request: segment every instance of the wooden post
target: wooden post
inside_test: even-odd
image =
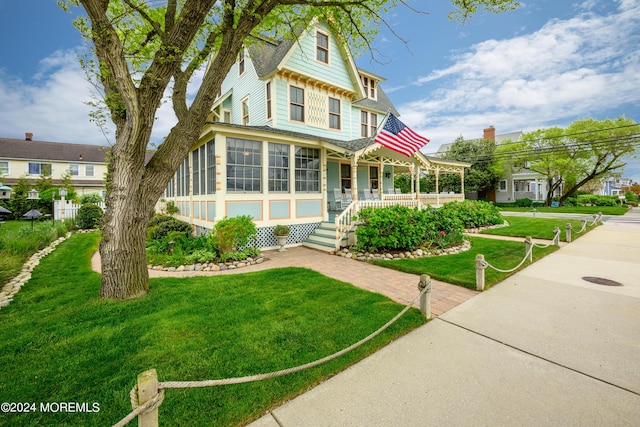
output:
[[[480,291],[484,291],[485,281],[485,273],[484,271],[486,267],[485,264],[484,255],[478,254],[475,259],[476,275],[476,290]]]
[[[553,245],[560,246],[560,239],[559,237],[560,233],[560,229],[557,227],[555,227],[553,231],[554,233]]]
[[[430,295],[432,287],[431,280],[430,276],[424,274],[420,276],[420,280],[418,285],[418,289],[422,292],[426,287],[426,291],[420,297],[420,308],[421,312],[427,320],[431,318],[431,300]]]
[[[525,249],[527,257],[530,263],[532,263],[532,251],[533,243],[532,238],[531,236],[527,236],[525,240]]]
[[[571,242],[571,224],[569,223],[567,223],[565,227],[566,231],[566,242],[569,243]]]
[[[157,373],[155,369],[150,369],[138,375],[137,383],[138,391],[138,405],[142,405],[158,394],[158,384]],[[143,413],[138,416],[138,423],[139,427],[158,427],[159,423],[158,418],[158,409],[157,406],[154,410],[148,413]]]

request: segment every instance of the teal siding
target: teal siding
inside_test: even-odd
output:
[[[206,219],[210,221],[214,221],[215,220],[216,212],[216,202],[214,201],[208,201],[207,204],[207,217]]]
[[[240,202],[227,202],[227,217],[233,217],[245,215],[249,215],[255,220],[262,221],[262,202],[256,201],[250,201],[244,202],[238,201]]]
[[[385,165],[383,169],[382,185],[386,193],[388,188],[394,188],[393,170],[393,166],[389,165]],[[385,177],[387,172],[391,173],[390,174],[390,178]]]
[[[290,201],[270,201],[269,204],[270,214],[269,212],[270,219],[290,219]]]
[[[328,201],[330,202],[330,206],[335,206],[335,202],[334,191],[335,188],[340,188],[340,167],[338,162],[332,161],[327,161],[327,191]]]
[[[285,65],[286,68],[292,69],[320,80],[331,82],[336,85],[347,88],[353,89],[354,85],[348,70],[347,64],[340,51],[335,36],[328,31],[324,27],[319,28],[325,33],[329,35],[330,46],[329,51],[329,66],[316,60],[316,29],[312,28],[307,31],[299,42],[295,44]]]
[[[296,209],[297,217],[303,217],[322,216],[322,200],[297,200],[296,203]]]
[[[357,139],[361,137],[360,131],[361,117],[360,118],[361,108],[353,106],[355,107],[351,107],[351,115],[352,119],[350,131],[353,139]],[[378,120],[377,122],[379,127],[387,114],[381,114],[376,112]],[[365,111],[372,112],[376,111],[367,110]]]
[[[364,189],[370,187],[369,176],[369,164],[364,164],[364,170],[362,165],[358,167],[357,175],[358,197],[359,200],[364,200]]]

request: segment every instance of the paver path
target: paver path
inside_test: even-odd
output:
[[[370,291],[382,294],[399,303],[406,304],[414,299],[419,293],[418,288],[419,276],[389,269],[358,261],[330,255],[311,249],[303,247],[293,247],[283,252],[266,250],[263,254],[270,259],[263,263],[245,267],[240,269],[211,272],[198,271],[170,272],[149,270],[150,277],[179,277],[212,276],[245,273],[283,267],[305,267],[319,272],[325,275],[354,285]],[[436,317],[476,295],[478,292],[458,286],[438,281],[432,279],[431,306],[432,317]],[[100,256],[97,252],[92,259],[92,266],[95,271],[100,272]]]

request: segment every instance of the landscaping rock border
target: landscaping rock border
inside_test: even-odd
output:
[[[423,249],[417,249],[413,251],[404,251],[377,253],[361,252],[352,252],[347,248],[341,250],[336,252],[329,252],[331,254],[360,261],[387,260],[409,259],[413,259],[436,256],[457,254],[468,250],[472,247],[468,240],[464,240],[462,244],[454,247],[439,249],[433,249],[429,250]]]
[[[7,306],[12,302],[13,298],[19,291],[30,279],[34,268],[40,263],[41,259],[53,251],[60,243],[68,238],[72,233],[67,232],[66,236],[58,238],[48,246],[32,255],[24,265],[20,273],[5,284],[0,292],[0,309]]]
[[[221,263],[212,262],[210,263],[199,263],[188,265],[183,265],[176,267],[165,267],[161,265],[155,265],[157,266],[149,265],[147,266],[149,270],[153,270],[171,272],[196,271],[220,271],[236,269],[246,267],[252,265],[260,264],[269,259],[263,255],[255,258],[250,257],[245,260]]]

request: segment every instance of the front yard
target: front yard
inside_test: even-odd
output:
[[[112,425],[130,412],[129,393],[139,373],[151,368],[157,368],[160,381],[216,379],[264,373],[314,361],[351,345],[377,329],[398,313],[403,307],[382,296],[365,291],[306,269],[288,268],[228,276],[151,280],[151,294],[139,299],[125,302],[104,302],[98,298],[100,276],[91,270],[90,259],[97,247],[98,233],[75,234],[61,244],[36,267],[32,278],[15,297],[13,302],[0,310],[0,364],[3,368],[0,397],[5,402],[86,402],[99,404],[99,413],[4,413],[1,424],[14,426],[67,425]],[[392,340],[424,323],[418,310],[412,309],[392,327],[369,343],[333,361],[310,370],[261,382],[202,389],[168,390],[159,412],[162,425],[238,425],[246,422],[372,353]]]

